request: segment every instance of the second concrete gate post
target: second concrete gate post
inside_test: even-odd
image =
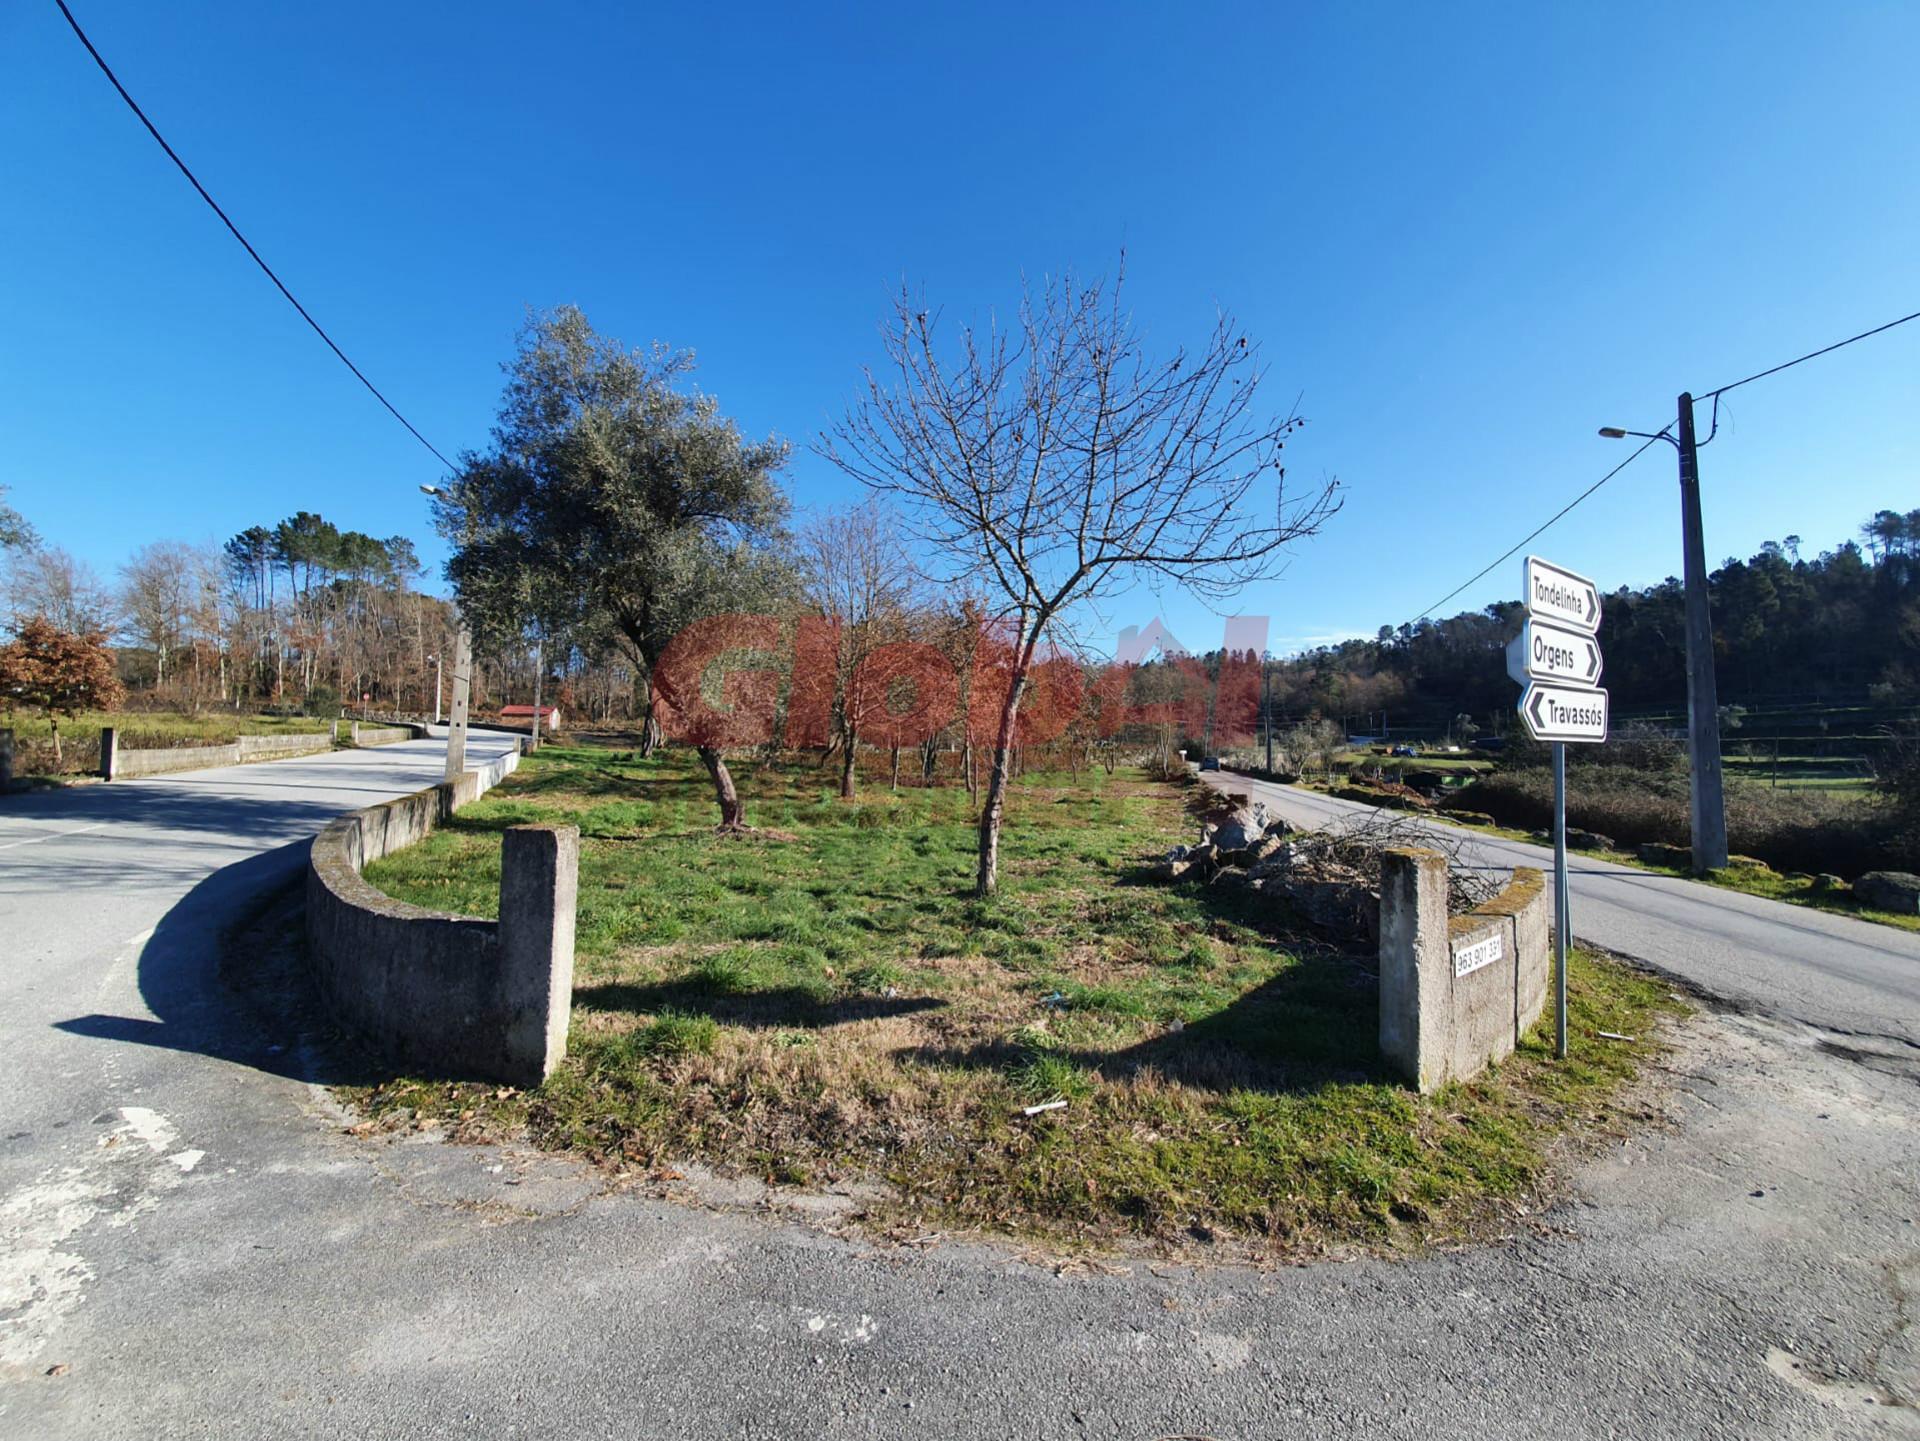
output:
[[[510,827],[503,836],[499,922],[502,998],[507,1018],[507,1053],[510,1065],[521,1074],[521,1085],[538,1085],[565,1056],[570,1015],[575,934],[579,833],[576,827],[531,825]]]

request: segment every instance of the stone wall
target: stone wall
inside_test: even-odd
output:
[[[236,765],[252,761],[279,759],[322,752],[331,749],[332,739],[328,733],[283,733],[240,737],[234,742],[217,745],[193,745],[169,748],[130,749],[119,746],[116,728],[106,727],[100,733],[101,775],[108,780],[134,778],[166,773]]]
[[[1518,867],[1504,891],[1464,916],[1448,916],[1447,861],[1440,852],[1407,847],[1382,853],[1379,1036],[1382,1053],[1423,1094],[1451,1082],[1467,1080],[1510,1053],[1543,1012],[1547,996],[1551,946],[1550,904],[1541,871]]]
[[[308,868],[306,921],[311,965],[322,996],[337,1017],[392,1062],[416,1072],[531,1086],[545,1078],[565,1054],[571,995],[579,831],[571,827],[517,826],[503,833],[499,920],[495,922],[428,910],[386,897],[360,875],[364,865],[415,842],[516,768],[518,753],[507,753],[483,768],[437,786],[341,817],[314,839]]]

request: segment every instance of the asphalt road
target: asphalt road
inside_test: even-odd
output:
[[[1920,934],[1661,875],[1572,852],[1569,856],[1570,924],[1575,937],[1647,963],[1742,1007],[1804,1022],[1828,1031],[1864,1037],[1888,1037],[1920,1046]],[[1206,774],[1209,783],[1248,791],[1294,823],[1314,828],[1375,811],[1371,806],[1237,775]],[[1466,863],[1504,872],[1519,864],[1552,870],[1553,850],[1432,823],[1458,845]]]
[[[190,1437],[1169,1437],[1770,1438],[1917,1434],[1920,1358],[1912,1297],[1920,1294],[1920,1065],[1898,1047],[1840,1046],[1821,1033],[1761,1017],[1710,1014],[1678,1035],[1654,1118],[1579,1163],[1570,1196],[1539,1216],[1514,1216],[1512,1241],[1398,1262],[1363,1258],[1273,1269],[1120,1257],[1089,1267],[984,1244],[895,1244],[824,1230],[847,1201],[696,1183],[685,1202],[626,1191],[588,1168],[511,1148],[355,1137],[319,1082],[344,1078],[297,1030],[228,990],[215,971],[220,930],[299,861],[299,842],[334,812],[437,779],[437,747],[421,745],[0,801],[0,1437]],[[289,958],[263,941],[239,954],[269,979]]]

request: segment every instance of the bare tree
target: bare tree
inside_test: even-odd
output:
[[[1068,276],[1027,291],[1012,329],[963,327],[951,352],[937,342],[938,318],[903,291],[883,332],[885,372],[866,374],[865,392],[818,447],[824,456],[878,492],[902,496],[923,539],[957,579],[978,583],[993,597],[1008,646],[990,776],[980,819],[977,892],[994,891],[1008,766],[1032,669],[1067,610],[1142,579],[1170,581],[1198,595],[1223,597],[1276,572],[1285,545],[1315,533],[1338,507],[1337,485],[1330,480],[1290,494],[1279,455],[1303,420],[1292,410],[1275,417],[1260,410],[1258,351],[1228,316],[1220,315],[1200,349],[1152,361],[1121,298],[1122,282],[1081,284]]]
[[[871,500],[849,510],[829,513],[805,527],[799,542],[805,600],[830,623],[832,675],[796,678],[796,683],[831,686],[830,703],[841,759],[840,795],[847,799],[855,794],[856,752],[867,718],[888,708],[893,677],[882,673],[883,648],[905,638],[916,580],[895,515],[879,501]]]
[[[16,627],[35,615],[46,618],[59,631],[81,634],[114,629],[116,621],[114,596],[91,567],[57,546],[14,549],[9,556],[5,574],[7,608]]]
[[[170,664],[176,654],[189,644],[214,564],[209,551],[180,541],[158,541],[141,546],[121,568],[121,608],[127,637],[154,654],[156,689],[166,686]]]

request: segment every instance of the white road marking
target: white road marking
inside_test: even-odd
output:
[[[158,927],[150,927],[129,940],[126,944],[135,946],[142,945],[154,935]]]
[[[0,850],[7,850],[27,845],[35,844],[81,834],[105,828],[112,823],[98,823],[93,825],[85,826],[11,842],[0,844]]]

